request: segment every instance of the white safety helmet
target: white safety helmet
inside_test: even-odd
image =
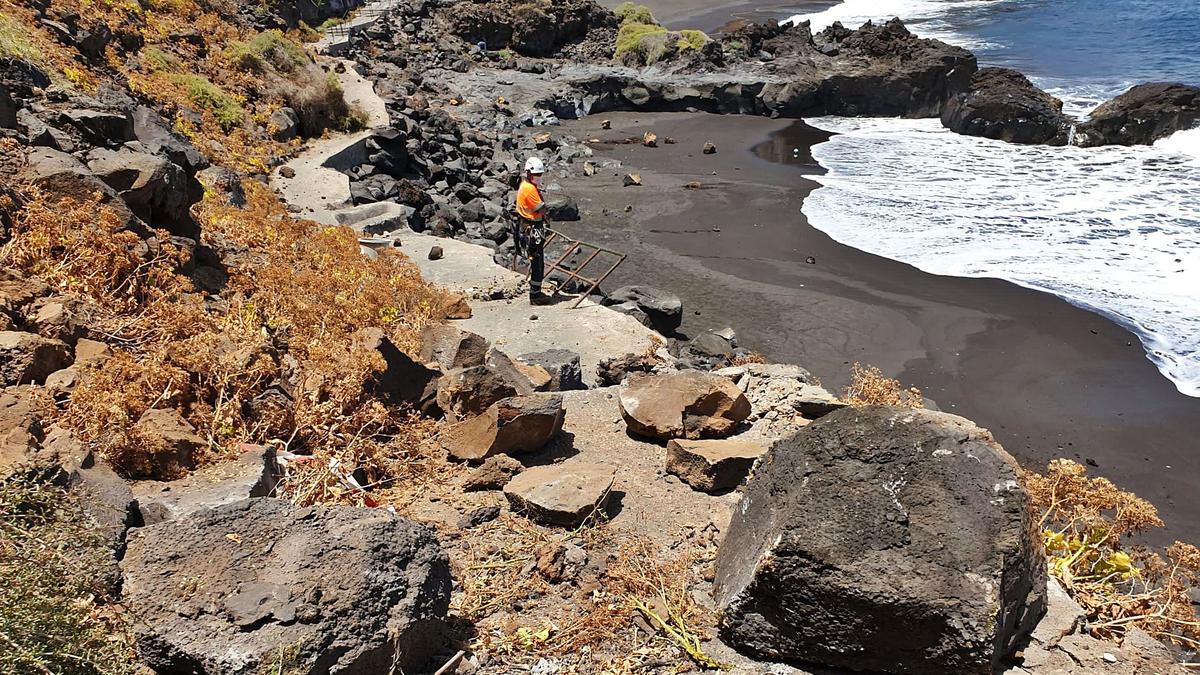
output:
[[[525,171],[534,174],[541,174],[545,173],[545,167],[543,161],[537,157],[530,157],[526,162],[524,166]]]

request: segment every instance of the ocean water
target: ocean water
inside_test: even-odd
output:
[[[957,135],[943,129],[937,120],[860,119],[828,117],[805,121],[837,134],[811,152],[828,173],[813,177],[823,185],[805,201],[804,211],[811,224],[846,244],[942,275],[1001,278],[1056,295],[1121,323],[1138,335],[1147,355],[1183,394],[1200,397],[1200,129],[1182,131],[1149,147],[1057,148],[1017,145]],[[852,0],[807,17],[817,30],[837,20],[853,28],[865,21],[901,16],[915,33],[971,48],[984,65],[1013,66],[1062,99],[1068,112],[1083,117],[1096,105],[1139,82],[1168,80],[1200,85],[1200,7],[1180,0]]]

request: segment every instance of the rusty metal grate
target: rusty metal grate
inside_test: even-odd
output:
[[[580,294],[571,308],[577,308],[584,299],[597,289],[602,282],[609,277],[626,258],[626,254],[594,244],[574,239],[558,231],[547,228],[548,236],[543,245],[544,252],[555,242],[565,246],[565,250],[555,262],[547,264],[545,268],[545,278],[549,279],[556,272],[564,275],[559,284],[560,288],[570,281],[575,280],[588,285],[587,290]],[[584,276],[584,269],[602,256],[611,258],[612,263],[602,274],[594,279]],[[582,253],[589,252],[581,264],[572,269],[563,265],[576,250]],[[528,268],[528,257],[514,253],[511,270],[518,271],[519,262],[524,260]],[[525,273],[527,278],[532,271],[527,269]]]

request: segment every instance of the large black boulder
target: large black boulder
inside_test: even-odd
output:
[[[931,675],[990,675],[1001,659],[1011,654],[1044,611],[1045,561],[1014,460],[982,429],[960,417],[932,411],[890,407],[864,407],[834,411],[778,444],[758,462],[716,557],[715,596],[723,612],[721,631],[727,644],[763,659],[815,663],[854,670]]]
[[[1178,131],[1192,128],[1200,123],[1200,88],[1176,83],[1148,83],[1136,86],[1098,107],[1085,122],[1079,125],[1076,138],[1079,145],[1092,146],[1109,144],[1126,145],[1151,144]]]
[[[982,69],[972,77],[969,90],[951,98],[941,112],[942,125],[957,133],[1025,144],[1066,145],[1072,119],[1062,113],[1062,102],[1033,85],[1023,74],[1011,69],[990,67]]]

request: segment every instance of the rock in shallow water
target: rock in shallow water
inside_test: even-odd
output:
[[[1027,509],[1029,499],[1017,480],[1017,463],[984,431],[965,419],[943,413],[887,407],[866,407],[835,411],[776,445],[759,463],[717,555],[714,594],[723,611],[722,633],[728,644],[757,657],[890,673],[988,674],[1014,650],[1045,609],[1045,561]]]
[[[1151,144],[1178,131],[1193,128],[1200,120],[1200,87],[1171,83],[1149,83],[1136,86],[1098,107],[1078,129],[1077,143],[1084,146],[1111,144],[1126,145]]]
[[[941,121],[944,126],[960,134],[978,136],[1015,143],[1063,145],[1067,142],[1068,131],[1072,120],[1062,113],[1062,101],[1035,87],[1022,73],[1006,68],[984,68],[973,76],[969,90],[949,99],[941,111]]]

